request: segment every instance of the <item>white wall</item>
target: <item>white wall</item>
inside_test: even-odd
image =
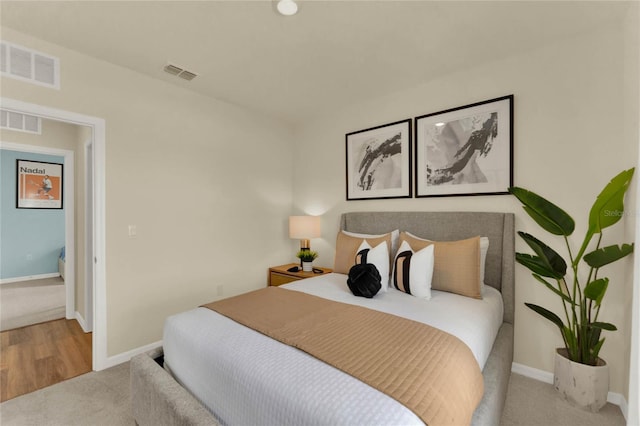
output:
[[[623,62],[627,60],[623,46],[624,31],[618,27],[599,30],[537,50],[449,75],[414,88],[338,109],[297,129],[294,174],[295,209],[323,213],[323,240],[313,244],[321,252],[317,264],[331,266],[340,212],[367,210],[505,211],[516,213],[516,228],[534,234],[560,251],[563,247],[562,242],[545,234],[522,211],[516,199],[508,195],[384,200],[345,201],[345,134],[354,131],[509,94],[515,94],[514,184],[533,190],[563,206],[576,219],[578,231],[573,241],[581,244],[589,210],[596,196],[609,179],[622,170],[636,165],[638,145],[624,128],[631,125],[624,120],[625,97]],[[559,306],[555,296],[536,282],[522,266],[516,266],[516,291],[515,362],[547,371],[553,371],[553,350],[562,344],[557,328],[524,306],[524,301],[540,304],[552,309]],[[607,341],[601,354],[611,366],[611,391],[626,394],[628,367],[625,353],[630,332],[624,309],[630,283],[624,279],[632,267],[630,259],[606,270],[612,280],[600,318],[618,325],[620,331],[607,333]],[[621,225],[606,234],[604,243],[631,241],[633,237]],[[518,240],[516,249],[527,252],[526,246]]]
[[[286,126],[238,107],[223,103],[3,27],[2,39],[57,56],[61,61],[61,91],[54,90],[2,77],[2,96],[105,119],[106,123],[106,242],[107,350],[110,357],[160,340],[164,319],[169,315],[218,298],[218,285],[222,285],[225,297],[266,285],[268,266],[280,263],[290,255],[290,243],[285,229],[291,208],[291,132]],[[128,238],[128,225],[137,225],[137,238]],[[278,162],[264,161],[276,157]]]

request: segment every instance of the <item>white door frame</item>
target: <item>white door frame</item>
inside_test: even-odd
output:
[[[74,151],[62,149],[15,143],[4,141],[0,141],[0,149],[63,157],[64,158],[63,179],[63,199],[65,222],[65,251],[66,255],[64,284],[65,288],[65,318],[70,319],[75,318],[75,228],[75,200]]]
[[[94,245],[93,238],[93,208],[94,204],[93,199],[93,137],[83,143],[84,151],[84,174],[85,178],[84,201],[84,210],[85,214],[84,227],[84,246],[92,250],[85,249],[84,264],[84,275],[85,289],[83,302],[85,306],[84,313],[84,328],[85,332],[93,331],[93,292],[94,270],[94,257],[93,249]]]
[[[0,107],[7,110],[18,112],[92,128],[93,150],[93,200],[93,251],[94,255],[93,308],[92,362],[93,370],[98,371],[108,367],[107,356],[106,311],[106,278],[105,203],[105,119],[89,116],[54,108],[24,102],[0,96]],[[67,224],[68,228],[73,228],[73,223]]]

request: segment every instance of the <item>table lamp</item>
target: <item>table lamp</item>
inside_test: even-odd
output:
[[[300,250],[310,250],[310,238],[317,238],[321,236],[320,223],[320,216],[289,216],[289,237],[292,239],[300,239]]]

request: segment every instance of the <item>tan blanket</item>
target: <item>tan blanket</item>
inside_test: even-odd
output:
[[[397,400],[411,410],[430,426],[470,424],[473,413],[483,395],[483,381],[480,369],[470,349],[456,337],[427,325],[392,315],[361,307],[332,301],[300,292],[273,287],[263,289],[208,304],[204,306],[281,342],[300,349],[371,386]]]

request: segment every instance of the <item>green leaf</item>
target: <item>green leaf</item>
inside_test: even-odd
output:
[[[544,308],[534,304],[529,303],[525,303],[525,305],[537,313],[555,324],[559,327],[562,332],[565,327],[562,321],[559,316],[552,312]]]
[[[597,328],[609,331],[617,331],[617,327],[614,325],[609,323],[601,322],[594,322],[589,325],[592,327]]]
[[[526,267],[534,273],[542,276],[556,279],[556,274],[554,270],[549,267],[547,263],[538,257],[527,254],[521,253],[516,253],[516,261]]]
[[[624,214],[624,196],[633,176],[635,168],[631,168],[620,173],[613,178],[605,187],[598,196],[591,209],[589,215],[589,226],[585,238],[579,251],[575,258],[575,265],[580,260],[595,233],[601,233],[602,230],[618,222]]]
[[[563,293],[563,292],[556,288],[550,283],[545,280],[541,276],[536,274],[532,274],[534,278],[535,278],[553,292],[557,295],[561,297],[564,301],[572,305],[576,305],[576,303],[570,298],[568,294]]]
[[[541,241],[529,234],[519,231],[519,235],[545,264],[550,271],[553,271],[553,277],[559,279],[565,276],[567,265],[565,261],[558,253]]]
[[[588,299],[596,301],[596,306],[600,305],[604,296],[608,286],[609,280],[608,278],[601,278],[587,284],[584,290],[584,296]]]
[[[598,196],[589,214],[589,230],[595,233],[599,233],[604,229],[618,222],[622,217],[624,213],[624,196],[634,173],[634,168],[624,171],[620,173],[609,182]]]
[[[569,235],[574,231],[575,224],[572,218],[563,210],[554,204],[533,192],[517,187],[510,187],[509,192],[518,198],[523,204],[524,209],[542,228],[555,235]]]
[[[616,261],[632,253],[634,249],[634,243],[630,244],[624,244],[621,246],[613,245],[598,249],[585,255],[583,259],[590,266],[596,269]]]
[[[523,205],[524,210],[545,230],[555,235],[562,235],[566,236],[571,235],[575,227],[575,223],[572,217],[559,207],[535,193],[519,187],[510,187],[509,192],[518,198]]]

